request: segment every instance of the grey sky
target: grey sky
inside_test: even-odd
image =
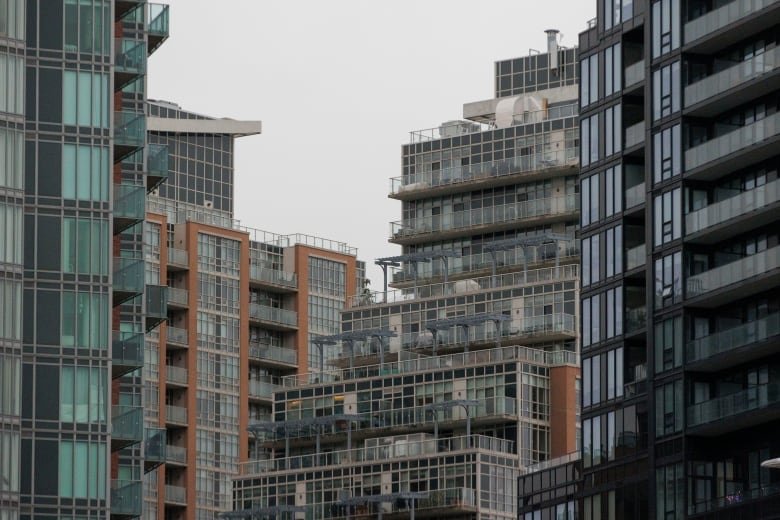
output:
[[[387,243],[389,221],[400,219],[401,203],[387,198],[389,178],[400,175],[400,151],[411,130],[433,127],[444,121],[462,117],[462,103],[493,97],[493,61],[527,55],[530,48],[545,50],[545,29],[555,28],[563,32],[562,46],[574,46],[587,21],[595,16],[596,0],[394,0],[390,1],[356,0],[166,0],[171,6],[171,37],[150,60],[149,97],[177,102],[186,109],[214,116],[263,120],[264,135],[241,139],[236,149],[236,215],[245,225],[280,233],[302,232],[343,241],[359,248],[359,256],[368,262],[374,289],[381,287],[380,271],[372,265],[375,257],[400,254],[400,247]]]

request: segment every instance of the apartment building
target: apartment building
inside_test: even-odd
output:
[[[402,149],[402,176],[392,179],[390,197],[401,202],[402,220],[391,223],[389,242],[402,246],[400,255],[376,260],[386,273],[382,291],[351,293],[337,334],[320,335],[313,342],[326,352],[307,372],[284,378],[286,387],[274,393],[273,418],[249,424],[259,448],[234,484],[234,518],[273,514],[285,518],[318,518],[437,517],[459,519],[515,519],[517,512],[516,479],[525,467],[577,451],[578,347],[579,257],[574,235],[579,216],[577,186],[578,159],[577,50],[559,48],[555,32],[550,32],[549,52],[496,63],[496,98],[463,105],[464,120],[450,121],[432,130],[414,131]]]
[[[780,1],[639,0],[616,2],[599,2],[597,19],[580,35],[582,323],[583,486],[580,518],[780,518],[780,473],[760,466],[763,461],[780,455],[777,434],[780,373],[777,360],[780,271],[778,260],[778,110],[780,99],[777,66]]]
[[[158,182],[145,136],[146,59],[168,38],[169,7],[140,1],[9,1],[0,2],[0,229],[4,229],[0,257],[0,518],[127,518],[141,515],[141,476],[162,461],[154,447],[161,430],[143,429],[142,391],[143,337],[165,319],[165,287],[145,282],[142,243],[145,196]]]

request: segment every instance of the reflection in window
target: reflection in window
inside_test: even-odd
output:
[[[0,37],[5,37],[13,39],[24,40],[25,18],[25,4],[24,0],[0,0]]]
[[[110,3],[105,0],[65,0],[64,16],[65,20],[65,50],[69,52],[91,53],[107,55],[110,51],[110,30],[112,26],[110,16]]]
[[[681,173],[681,142],[680,125],[676,125],[653,135],[653,160],[654,182],[658,183],[678,175]]]
[[[109,313],[108,296],[104,294],[94,294],[82,292],[63,291],[62,296],[62,323],[61,346],[66,347],[97,349],[106,349],[108,345],[108,329]]]
[[[62,260],[63,272],[70,273],[104,275],[108,274],[109,254],[109,228],[107,220],[99,220],[79,219],[67,217],[63,219]]]
[[[680,47],[680,4],[679,0],[661,0],[654,3],[652,7],[652,36],[653,58],[657,58],[672,51]]]
[[[20,190],[24,188],[23,179],[24,155],[24,133],[4,128],[0,128],[0,187],[4,187]]]
[[[102,443],[76,442],[62,440],[59,445],[59,496],[67,498],[81,498],[104,499],[106,495],[106,445]]]
[[[4,112],[22,115],[24,112],[24,74],[25,70],[23,57],[0,52],[0,112]]]
[[[87,127],[108,128],[109,124],[109,76],[105,74],[96,74],[66,70],[63,74],[63,86],[62,91],[63,123],[67,125],[75,125]]]
[[[665,256],[655,261],[655,308],[658,309],[682,302],[682,252],[677,252]]]
[[[110,160],[109,147],[94,147],[79,145],[65,144],[63,148],[62,165],[62,197],[68,199],[102,201],[107,201],[110,182]]]
[[[60,420],[64,422],[87,423],[106,422],[106,409],[107,373],[105,369],[98,368],[63,366],[60,381]]]
[[[654,245],[657,246],[668,243],[681,237],[681,189],[677,188],[655,197],[654,216]]]
[[[673,63],[653,72],[653,119],[657,120],[677,112],[680,110],[680,91],[681,87],[680,70],[680,62],[677,61]]]

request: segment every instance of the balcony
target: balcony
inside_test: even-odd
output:
[[[250,284],[256,286],[267,286],[276,289],[280,289],[291,292],[297,290],[297,274],[291,273],[280,270],[266,268],[258,265],[250,265]]]
[[[146,136],[146,120],[143,113],[122,111],[114,113],[114,163],[118,162],[130,154],[144,147]]]
[[[780,384],[775,383],[752,386],[736,393],[702,402],[688,407],[687,412],[687,427],[692,434],[705,436],[719,435],[744,429],[771,421],[780,417]]]
[[[135,297],[142,295],[144,291],[145,264],[143,259],[137,258],[116,257],[113,261],[113,306],[117,306]]]
[[[174,505],[183,506],[187,505],[187,491],[185,487],[171,485],[165,484],[165,503]]]
[[[631,334],[645,329],[647,325],[647,310],[645,306],[627,309],[625,323],[626,335]]]
[[[250,321],[277,330],[297,330],[297,321],[298,317],[297,312],[289,310],[272,307],[255,303],[250,303],[249,310],[249,317]]]
[[[747,296],[755,292],[759,292],[780,283],[780,245],[724,265],[714,268],[702,273],[688,277],[687,282],[687,296],[689,300],[695,299],[695,305],[702,307],[715,307]]]
[[[269,376],[269,380],[249,379],[249,396],[250,400],[272,401],[273,397],[273,393],[282,388],[278,381],[273,383]]]
[[[645,203],[646,198],[647,196],[645,182],[641,183],[626,189],[625,194],[625,206],[626,210],[633,208]]]
[[[173,271],[184,271],[189,269],[189,260],[188,251],[172,247],[168,247],[168,270]]]
[[[178,446],[172,445],[168,445],[166,452],[167,453],[166,462],[168,464],[183,465],[187,465],[187,451],[185,447]]]
[[[114,70],[115,86],[115,90],[119,90],[136,79],[142,76],[146,73],[146,60],[147,56],[146,43],[122,38],[117,38],[115,41],[115,66]]]
[[[686,229],[686,241],[700,243],[716,243],[746,232],[755,227],[762,226],[773,219],[769,214],[778,212],[780,197],[780,180],[776,180],[747,191],[742,192],[735,196],[690,213],[685,217]]]
[[[780,113],[776,113],[754,123],[740,127],[724,135],[717,137],[685,151],[685,165],[687,178],[699,180],[713,180],[723,175],[762,161],[777,154],[778,132],[780,128]]]
[[[281,365],[285,367],[297,367],[298,359],[297,351],[293,349],[259,343],[254,343],[250,341],[249,360],[256,361],[266,364]]]
[[[142,442],[144,439],[143,414],[143,408],[139,406],[116,405],[112,407],[112,422],[111,445],[112,451],[116,451],[125,447]]]
[[[140,517],[143,511],[143,486],[141,481],[111,480],[110,503],[110,514],[111,518],[120,519],[126,519]]]
[[[139,185],[121,184],[116,184],[114,187],[114,203],[113,212],[114,222],[113,231],[115,235],[139,223],[144,221],[146,213],[146,192],[144,187]]]
[[[409,244],[428,239],[430,235],[436,234],[437,240],[491,230],[496,231],[523,226],[532,226],[565,220],[573,217],[579,209],[579,198],[573,194],[564,196],[532,200],[449,213],[442,215],[412,218],[391,223],[390,241],[399,244]]]
[[[701,117],[711,117],[729,110],[776,89],[780,86],[780,74],[775,74],[780,63],[780,48],[775,48],[709,76],[686,87],[684,93],[686,115]]]
[[[188,426],[188,409],[180,406],[172,405],[166,405],[165,409],[166,411],[166,426]]]
[[[144,366],[144,349],[145,343],[143,334],[130,332],[112,331],[112,378],[115,379],[124,375],[132,372]]]
[[[169,308],[186,309],[188,306],[189,293],[187,289],[168,287],[168,299],[167,303]]]
[[[639,61],[625,68],[624,77],[624,91],[629,90],[634,86],[639,84],[645,80],[645,61]]]
[[[780,6],[780,0],[735,0],[686,23],[684,27],[684,36],[685,50],[689,52],[710,53],[726,47],[744,38],[746,34],[755,34],[777,23],[777,16],[765,16]]]
[[[645,121],[640,121],[640,122],[626,128],[625,133],[624,148],[629,149],[644,143],[645,139]]]
[[[780,341],[780,314],[774,313],[763,318],[693,340],[686,345],[686,363],[692,370],[703,371],[714,371],[754,360],[776,352]]]
[[[144,456],[144,472],[148,473],[162,464],[166,462],[167,458],[166,449],[167,451],[167,430],[160,428],[146,428],[146,434]]]
[[[188,331],[185,329],[174,327],[170,325],[166,327],[166,342],[169,348],[173,347],[177,347],[188,348],[189,344]]]
[[[188,385],[188,371],[186,368],[169,365],[166,365],[166,381],[170,387],[172,385],[176,386],[185,387]]]
[[[167,145],[149,144],[147,147],[148,153],[146,175],[146,187],[147,191],[151,191],[155,189],[167,179],[169,175],[169,154]]]
[[[640,267],[644,267],[646,263],[646,247],[645,243],[635,247],[627,250],[626,255],[626,271],[630,271],[636,269]]]
[[[535,342],[534,338],[545,342],[575,338],[576,334],[576,321],[574,316],[568,314],[558,313],[554,314],[531,316],[526,316],[520,319],[521,323],[518,328],[516,334],[520,339],[520,344],[531,344]]]
[[[571,174],[579,165],[579,147],[569,146],[562,142],[552,144],[563,149],[476,164],[453,166],[437,170],[391,178],[390,197],[404,200],[408,200],[420,197],[423,192],[427,196],[443,194],[465,190],[463,183],[469,183],[469,189],[477,190],[519,181],[513,175],[524,174],[522,180],[540,180],[562,174]],[[550,134],[541,134],[548,138]]]
[[[149,45],[149,54],[151,54],[169,37],[170,27],[169,6],[161,4],[150,4],[148,6],[148,22],[147,29]]]
[[[145,319],[146,331],[149,332],[167,319],[167,304],[168,298],[167,294],[168,290],[168,286],[152,285],[146,285],[146,310]]]

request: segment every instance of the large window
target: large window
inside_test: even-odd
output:
[[[583,406],[587,407],[596,405],[623,396],[624,390],[624,374],[623,369],[624,357],[623,348],[621,347],[583,360],[583,377],[582,381],[583,389]]]
[[[582,253],[582,286],[585,287],[593,283],[598,283],[601,279],[600,259],[601,261],[600,233],[596,235],[582,239],[581,247]]]
[[[622,65],[621,44],[618,43],[606,49],[604,54],[605,58],[605,96],[609,96],[621,90],[622,76]]]
[[[655,261],[655,308],[658,309],[682,302],[682,252],[677,252],[660,258]]]
[[[24,242],[22,238],[22,209],[20,206],[12,205],[0,202],[0,244],[0,264],[6,263],[15,264],[22,264],[22,245]]]
[[[653,137],[653,160],[654,182],[657,183],[667,180],[681,173],[681,141],[680,124],[656,133]]]
[[[96,294],[81,292],[63,291],[62,296],[62,323],[61,346],[66,347],[97,349],[106,349],[108,345],[108,334],[109,311],[108,296],[104,294]]]
[[[64,124],[88,127],[109,128],[109,104],[110,100],[109,83],[109,76],[105,74],[96,74],[85,72],[66,70],[63,75],[62,98],[62,120]]]
[[[107,388],[107,370],[100,368],[63,366],[60,381],[60,421],[64,422],[87,423],[105,422],[106,418]]]
[[[622,147],[622,115],[621,104],[605,109],[605,158],[621,151]]]
[[[684,505],[685,482],[682,463],[675,464],[662,467],[656,469],[656,520],[676,520],[684,518]]]
[[[65,144],[63,148],[62,161],[62,197],[68,199],[102,201],[107,201],[110,182],[110,150],[106,147],[93,147],[89,146]]]
[[[0,493],[19,493],[19,480],[20,472],[19,459],[20,437],[18,432],[0,430],[0,461]],[[0,518],[2,515],[2,510],[0,510]]]
[[[659,373],[682,366],[683,337],[682,318],[678,316],[664,321],[655,325],[654,347],[655,351],[655,372]]]
[[[21,339],[21,316],[22,312],[21,303],[22,302],[21,295],[22,286],[21,281],[4,278],[0,278],[0,338],[13,339]],[[2,382],[0,382],[0,414],[3,414],[2,400],[3,398],[2,387]],[[3,372],[0,368],[0,376]]]
[[[0,37],[5,37],[13,39],[24,40],[25,18],[25,0],[0,0]]]
[[[108,247],[110,234],[107,220],[91,220],[66,217],[63,221],[62,254],[62,266],[63,272],[80,274],[107,275],[108,271],[110,247]]]
[[[583,227],[598,221],[601,217],[599,209],[600,194],[599,183],[600,173],[581,180],[581,221]]]
[[[609,30],[623,22],[630,20],[633,16],[633,0],[602,0],[603,4],[603,26],[605,30]]]
[[[110,16],[110,2],[103,0],[65,0],[65,38],[64,42],[65,50],[69,52],[91,53],[107,55],[110,51],[110,33],[112,26]]]
[[[681,87],[680,70],[680,62],[677,61],[673,63],[653,72],[653,119],[657,120],[677,112],[680,110],[680,91]]]
[[[656,436],[659,437],[676,433],[682,431],[683,421],[683,417],[685,413],[683,406],[683,389],[682,380],[676,380],[676,381],[657,387],[655,391],[656,411]]]
[[[598,100],[598,81],[599,77],[598,54],[589,57],[583,58],[580,63],[581,69],[580,96],[580,102],[582,108]]]
[[[681,189],[677,188],[656,197],[654,201],[654,245],[659,246],[680,238],[681,236],[681,221],[682,217],[681,206]]]
[[[652,36],[653,58],[657,58],[672,51],[680,47],[680,0],[660,0],[652,4]]]
[[[25,89],[24,74],[25,70],[23,57],[15,55],[0,52],[0,112],[4,112],[16,114],[24,114],[24,95]]]
[[[0,128],[0,187],[22,190],[24,187],[23,181],[24,161],[24,135],[22,132],[4,128]]]
[[[106,459],[107,445],[100,443],[96,443],[65,441],[61,441],[59,445],[59,496],[66,498],[81,498],[102,499],[106,497],[106,470],[107,464]]]
[[[0,415],[20,415],[20,393],[18,389],[21,387],[21,358],[9,355],[0,355]],[[0,482],[0,489],[2,489],[2,482]]]
[[[598,161],[600,157],[599,144],[599,114],[590,117],[581,119],[581,165],[584,167],[589,165]]]

